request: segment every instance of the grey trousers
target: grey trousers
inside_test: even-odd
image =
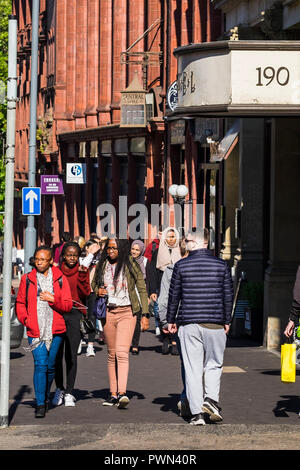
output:
[[[183,363],[185,371],[186,389],[186,393],[192,415],[201,413],[204,398],[208,397],[219,403],[219,396],[224,354],[227,336],[224,329],[211,329],[203,327],[198,324],[188,324],[179,326],[178,334],[180,341]]]

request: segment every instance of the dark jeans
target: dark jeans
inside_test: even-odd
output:
[[[88,336],[88,342],[93,342],[95,341],[96,329],[96,318],[94,314],[93,316],[93,310],[96,299],[96,295],[93,291],[89,296],[87,300],[87,308],[88,306],[87,315],[89,320],[91,320],[94,326],[95,330],[93,333],[89,333]]]
[[[137,318],[136,325],[133,336],[132,341],[132,347],[134,348],[138,348],[139,344],[140,337],[141,331],[141,320],[142,312],[140,311],[136,316]]]
[[[185,372],[182,355],[180,340],[178,336],[178,331],[174,336],[177,344],[177,348],[180,356],[181,368],[181,375],[183,386],[183,390],[182,390],[180,399],[182,400],[186,399],[186,387]]]
[[[72,310],[64,315],[66,326],[66,332],[65,334],[57,355],[56,364],[55,380],[57,388],[64,389],[63,382],[63,356],[65,352],[66,372],[66,384],[65,393],[71,393],[74,387],[77,371],[77,353],[81,338],[80,326],[81,312],[73,308]]]
[[[33,350],[32,353],[34,360],[34,374],[33,379],[37,406],[44,405],[46,400],[48,400],[51,388],[55,374],[55,368],[56,358],[58,351],[63,339],[63,335],[54,335],[49,351],[47,349],[45,343],[42,343]],[[28,343],[31,344],[34,338],[28,337]]]

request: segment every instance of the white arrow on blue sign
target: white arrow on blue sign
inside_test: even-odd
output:
[[[23,187],[22,190],[22,214],[25,215],[40,215],[41,213],[41,188],[39,187]]]

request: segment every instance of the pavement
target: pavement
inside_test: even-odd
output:
[[[246,338],[228,338],[220,394],[220,405],[222,409],[223,423],[194,427],[178,415],[177,406],[181,390],[180,363],[179,356],[161,355],[161,342],[155,335],[154,321],[151,317],[150,330],[141,334],[139,356],[130,356],[130,367],[128,385],[129,407],[123,410],[112,407],[103,407],[102,403],[108,393],[108,383],[105,345],[95,342],[96,357],[86,357],[85,350],[78,357],[78,370],[74,393],[77,401],[74,409],[63,406],[50,409],[45,418],[37,421],[34,416],[33,364],[31,353],[24,350],[27,340],[17,349],[11,350],[10,375],[10,422],[8,427],[0,429],[0,450],[77,450],[128,451],[132,450],[184,452],[218,450],[297,450],[300,437],[299,418],[300,403],[298,383],[286,384],[280,381],[280,353],[269,351]]]

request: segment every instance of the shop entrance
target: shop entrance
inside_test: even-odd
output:
[[[197,175],[197,203],[204,205],[204,226],[210,229],[210,241],[209,248],[211,249],[215,256],[219,256],[222,247],[222,243],[224,218],[223,195],[223,162],[211,163],[205,161],[209,159],[209,148],[202,148],[203,152],[199,155]]]

